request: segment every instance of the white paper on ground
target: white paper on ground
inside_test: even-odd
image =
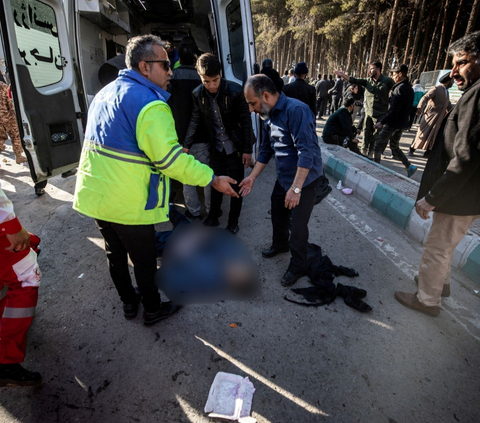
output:
[[[249,381],[248,377],[242,378],[241,376],[223,372],[218,372],[212,384],[204,411],[209,414],[209,417],[216,417],[231,420],[237,420],[241,423],[253,423],[257,421],[250,417],[253,395],[255,391],[253,384]]]

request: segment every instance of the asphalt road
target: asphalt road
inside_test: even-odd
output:
[[[328,306],[308,308],[286,302],[283,297],[292,293],[279,284],[288,262],[287,253],[268,260],[261,258],[261,250],[269,245],[271,234],[269,199],[274,180],[273,163],[268,167],[244,202],[238,236],[244,240],[259,268],[263,290],[254,301],[188,306],[175,316],[149,328],[144,327],[140,315],[133,322],[123,319],[122,307],[108,275],[102,240],[92,220],[73,211],[71,205],[75,178],[52,178],[43,197],[35,197],[27,169],[13,163],[10,149],[1,163],[0,178],[24,226],[42,238],[40,262],[43,277],[36,317],[30,332],[25,367],[43,373],[44,385],[40,388],[0,389],[0,423],[115,422],[201,423],[219,421],[207,417],[203,410],[211,384],[217,372],[222,371],[249,377],[256,389],[253,400],[252,415],[259,423],[360,422],[410,423],[480,422],[480,377],[480,298],[474,291],[480,287],[455,271],[452,276],[452,298],[446,299],[440,317],[432,318],[402,307],[393,297],[394,290],[416,291],[413,276],[421,254],[420,246],[406,238],[404,233],[353,196],[346,196],[336,190],[314,210],[310,223],[310,240],[322,246],[334,263],[355,268],[361,276],[353,279],[341,277],[335,281],[365,289],[369,293],[365,299],[374,309],[365,315],[347,307],[340,298]],[[308,286],[308,280],[302,277],[297,286]],[[226,226],[225,212],[220,223]]]

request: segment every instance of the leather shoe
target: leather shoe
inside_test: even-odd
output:
[[[183,307],[172,303],[173,302],[162,302],[158,311],[151,313],[144,311],[143,316],[145,326],[149,326],[154,324],[160,321],[172,316],[179,311]]]
[[[441,292],[441,297],[449,297],[450,295],[450,284],[444,284],[443,287],[442,294]],[[415,275],[414,278],[415,281],[418,286],[418,275]]]
[[[263,250],[262,252],[262,256],[265,258],[271,258],[281,253],[284,253],[289,251],[289,248],[277,248],[273,246]]]
[[[226,228],[226,230],[235,235],[239,230],[239,225],[234,223],[229,223]]]
[[[294,285],[302,275],[303,274],[295,274],[289,271],[287,271],[284,275],[281,281],[282,286],[287,287]]]
[[[218,218],[216,218],[208,217],[204,222],[203,224],[206,226],[213,227],[219,226],[219,222]]]
[[[437,317],[440,313],[440,306],[426,306],[419,301],[416,294],[404,293],[405,292],[396,291],[394,294],[396,300],[405,306],[411,309],[421,312],[430,316]]]
[[[125,319],[130,320],[134,319],[137,315],[138,313],[138,309],[141,298],[141,296],[137,289],[135,289],[136,293],[136,298],[134,303],[128,304],[123,304],[123,308],[124,314]]]

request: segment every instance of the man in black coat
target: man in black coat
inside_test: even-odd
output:
[[[389,141],[393,157],[402,162],[407,171],[407,176],[411,177],[418,168],[412,165],[400,148],[399,144],[402,133],[408,122],[410,112],[413,102],[414,93],[407,76],[408,72],[408,66],[403,64],[392,70],[393,75],[394,85],[391,92],[389,109],[382,119],[374,125],[374,128],[380,131],[374,143],[374,158],[375,162],[380,163],[382,154]]]
[[[262,61],[262,65],[261,74],[263,74],[269,77],[274,83],[278,91],[282,91],[284,85],[284,81],[280,76],[278,72],[273,68],[273,61],[269,58],[267,58]]]
[[[184,152],[188,152],[195,139],[195,134],[204,134],[205,140],[209,143],[210,153],[210,166],[214,171],[216,175],[227,175],[238,182],[233,187],[238,194],[239,190],[238,183],[244,179],[244,170],[250,165],[254,138],[251,116],[241,85],[226,80],[220,76],[221,64],[216,56],[207,52],[197,59],[196,67],[202,82],[192,93],[193,99],[193,110],[192,115],[184,142]],[[221,209],[223,194],[212,188],[210,209],[208,218],[203,222],[207,226],[219,226],[219,217],[223,214]],[[242,199],[232,197],[228,221],[227,229],[234,234],[239,230],[238,222],[242,205]]]
[[[429,218],[429,213],[433,210],[433,221],[427,238],[419,267],[418,284],[418,292],[414,294],[395,292],[395,298],[403,305],[432,316],[437,316],[440,312],[441,297],[450,296],[450,268],[455,248],[467,233],[474,220],[480,217],[480,30],[461,38],[451,45],[449,52],[453,57],[453,68],[450,74],[463,94],[456,106],[444,120],[444,130],[439,133],[431,153],[423,176],[415,209],[419,216],[425,220]]]
[[[327,105],[328,101],[328,91],[331,87],[330,82],[326,74],[325,74],[322,79],[317,82],[315,88],[316,92],[318,117],[320,120],[326,112]]]
[[[295,77],[295,81],[291,83],[284,86],[283,89],[284,94],[288,97],[295,98],[299,100],[308,105],[315,117],[316,115],[316,92],[314,87],[308,84],[305,80],[307,76],[308,72],[308,68],[305,62],[299,62],[296,66],[294,70]]]
[[[344,84],[341,78],[337,76],[337,78],[334,84],[333,88],[332,88],[327,92],[332,95],[331,109],[330,112],[332,113],[337,110],[340,106],[342,101],[343,95],[343,86]]]
[[[356,128],[353,126],[352,113],[355,106],[355,101],[352,97],[344,100],[344,106],[335,111],[328,119],[324,127],[322,135],[323,140],[325,143],[343,146],[346,139],[346,146],[352,151],[358,154],[361,154],[357,146],[359,141],[356,137]]]

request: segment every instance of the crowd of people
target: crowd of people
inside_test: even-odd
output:
[[[449,277],[453,252],[473,221],[480,216],[480,128],[478,116],[480,108],[480,31],[452,43],[453,69],[434,90],[421,98],[409,83],[407,66],[401,65],[392,70],[392,79],[382,74],[382,63],[372,62],[366,79],[350,77],[342,71],[335,71],[336,80],[324,74],[314,85],[307,84],[308,66],[302,61],[281,78],[270,59],[263,60],[261,74],[249,77],[243,87],[222,77],[220,60],[213,54],[199,52],[192,40],[184,40],[176,49],[152,34],[129,39],[125,55],[125,66],[96,96],[89,109],[84,144],[79,165],[73,207],[76,211],[93,218],[104,240],[110,276],[117,291],[127,320],[135,319],[142,301],[144,325],[149,326],[173,315],[181,309],[178,305],[162,300],[153,279],[157,270],[155,224],[169,221],[172,197],[171,180],[179,181],[183,186],[187,218],[200,221],[203,208],[207,211],[205,226],[218,226],[221,214],[223,193],[231,197],[226,230],[234,235],[238,232],[243,198],[252,192],[256,181],[273,156],[276,164],[276,179],[271,195],[272,241],[261,255],[267,259],[289,251],[290,258],[280,283],[286,287],[294,285],[307,269],[308,224],[324,176],[321,153],[316,132],[316,119],[329,114],[323,133],[323,141],[343,146],[379,162],[388,142],[395,156],[404,163],[409,177],[417,170],[397,145],[402,133],[419,113],[439,127],[433,134],[422,128],[409,153],[423,147],[431,151],[415,208],[423,220],[434,210],[432,228],[425,244],[418,277],[418,294],[395,292],[395,298],[405,306],[433,316],[440,314],[440,297],[449,294]],[[0,312],[0,386],[39,385],[41,376],[20,366],[25,355],[27,331],[33,317],[40,280],[35,251],[39,239],[29,235],[16,219],[12,204],[0,188]],[[251,116],[252,111],[262,119],[262,141],[255,165],[246,178],[245,171],[251,164],[254,139]],[[447,88],[453,79],[464,94],[454,109],[449,102]],[[353,120],[362,107],[363,146],[359,148],[359,128],[353,126]],[[133,285],[128,266],[128,257],[133,264],[137,289]],[[196,187],[203,187],[204,195],[199,197]],[[18,273],[18,263],[26,272]]]

